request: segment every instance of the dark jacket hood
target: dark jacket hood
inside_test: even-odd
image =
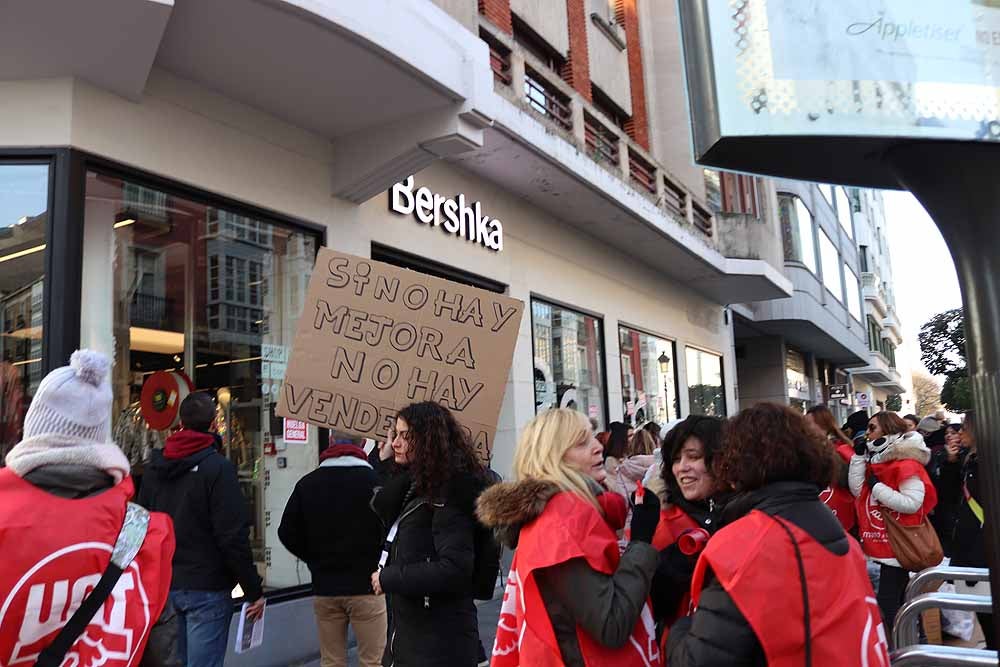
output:
[[[538,517],[543,511],[549,500],[561,491],[557,485],[549,481],[529,479],[519,481],[495,484],[480,495],[477,504],[476,515],[482,524],[493,530],[498,540],[509,548],[515,548],[521,528]]]
[[[146,474],[153,474],[165,479],[175,479],[185,474],[205,460],[218,453],[213,447],[209,447],[184,458],[172,460],[164,457],[162,450],[153,450],[150,463],[146,467]]]

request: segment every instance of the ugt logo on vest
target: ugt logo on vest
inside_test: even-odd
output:
[[[96,571],[81,575],[88,567],[92,569],[96,554],[112,552],[112,545],[96,542],[74,544],[45,556],[23,574],[4,599],[0,611],[0,666],[32,665],[42,651],[56,636],[101,578],[102,572]],[[67,654],[62,667],[124,667],[130,663],[135,652],[151,626],[149,602],[138,564],[134,560],[122,575],[108,599]]]

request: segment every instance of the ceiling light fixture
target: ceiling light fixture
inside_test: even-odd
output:
[[[0,257],[0,263],[4,262],[25,256],[44,250],[46,247],[45,243],[40,245],[36,246],[19,251],[6,255]]]
[[[113,226],[114,229],[118,229],[124,227],[134,224],[137,221],[133,218],[127,218],[115,223]]]

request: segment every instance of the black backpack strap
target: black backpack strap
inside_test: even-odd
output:
[[[128,503],[123,524],[115,543],[110,561],[96,586],[77,609],[56,637],[40,654],[34,667],[59,667],[63,662],[66,655],[82,634],[93,618],[102,608],[123,573],[138,553],[146,536],[150,517],[148,511],[136,504]]]
[[[773,519],[781,526],[788,536],[792,543],[796,557],[801,586],[801,591],[803,600],[805,640],[804,646],[805,650],[805,663],[806,667],[812,667],[811,638],[811,617],[806,575],[802,555],[795,536],[787,525],[784,520],[772,515],[768,515]]]

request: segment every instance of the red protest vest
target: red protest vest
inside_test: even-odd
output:
[[[821,501],[829,507],[843,527],[845,531],[849,531],[857,524],[855,505],[855,498],[849,489],[831,485],[822,491],[819,497]],[[853,448],[845,443],[836,445],[836,451],[845,462],[849,463],[853,454]]]
[[[709,567],[754,631],[765,653],[769,667],[802,667],[805,659],[805,615],[799,568],[793,543],[779,521],[791,530],[800,549],[807,585],[810,616],[810,642],[813,665],[847,667],[888,667],[889,661],[885,631],[873,589],[867,576],[865,560],[856,542],[851,539],[848,553],[842,556],[834,555],[794,524],[755,511],[717,532],[708,543],[696,566],[692,586],[692,599],[697,606],[706,573]]]
[[[903,481],[913,476],[919,476],[924,485],[925,491],[924,503],[921,510],[912,514],[901,514],[893,511],[892,516],[905,526],[918,526],[936,505],[937,499],[936,490],[925,469],[917,460],[906,459],[877,464],[869,464],[869,470],[881,481],[897,491]],[[895,558],[888,536],[882,514],[885,510],[872,496],[872,488],[866,483],[856,501],[856,509],[860,539],[864,553],[873,558],[886,559]]]
[[[97,496],[81,499],[62,499],[32,485],[5,468],[0,471],[0,553],[4,554],[4,564],[0,571],[0,665],[33,665],[41,650],[49,645],[105,571],[124,518],[127,502],[135,491],[130,477]],[[159,617],[168,597],[174,544],[172,524],[166,514],[152,513],[143,546],[117,583],[111,595],[67,654],[67,665],[116,667],[137,666],[151,629]]]
[[[535,571],[577,558],[584,558],[592,569],[610,575],[616,570],[620,558],[616,535],[604,518],[592,505],[571,492],[560,492],[550,499],[541,515],[522,528],[504,595],[490,667],[562,667],[563,663],[555,635],[534,576]],[[587,667],[658,667],[661,663],[650,605],[647,601],[628,642],[622,648],[612,649],[600,645],[578,626],[576,635]]]

